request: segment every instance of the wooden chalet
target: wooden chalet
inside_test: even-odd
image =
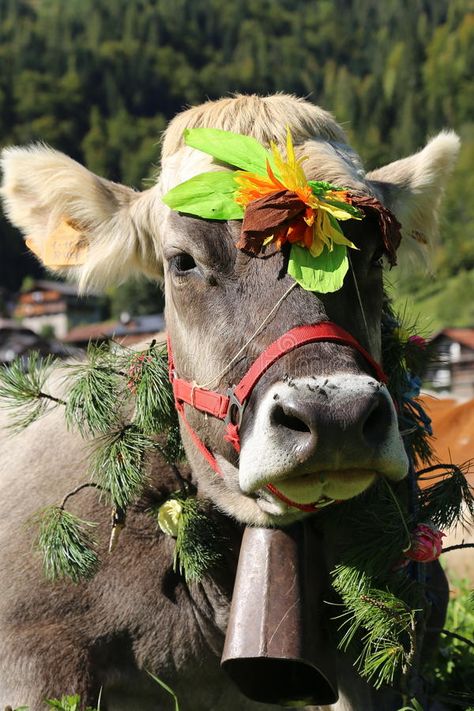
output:
[[[447,328],[435,334],[431,341],[436,355],[434,361],[427,374],[426,379],[433,390],[450,394],[459,399],[467,399],[474,398],[474,328]]]
[[[13,314],[14,318],[21,321],[22,325],[39,334],[44,333],[45,327],[57,338],[64,338],[70,329],[80,323],[90,323],[100,321],[103,316],[103,299],[94,295],[83,297],[78,295],[76,287],[66,283],[44,280],[39,280],[34,282],[31,288],[19,295]]]

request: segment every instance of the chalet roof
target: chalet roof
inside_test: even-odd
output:
[[[74,343],[85,343],[91,340],[99,340],[116,337],[123,343],[126,339],[127,344],[138,342],[143,339],[146,335],[151,335],[163,331],[164,327],[164,318],[162,314],[149,315],[136,317],[125,323],[118,321],[108,321],[80,326],[74,328],[64,337],[63,341]]]
[[[30,290],[29,288],[27,292],[40,290],[51,291],[55,291],[64,296],[73,296],[79,298],[87,298],[87,296],[80,296],[77,287],[73,284],[59,281],[49,280],[41,280],[35,280]],[[97,296],[97,294],[89,291],[89,296]]]
[[[0,320],[0,363],[9,363],[16,357],[24,355],[33,350],[37,351],[43,356],[48,354],[52,354],[62,358],[71,356],[79,352],[76,348],[65,345],[54,339],[47,339],[43,338],[33,331],[16,323],[5,320]]]
[[[115,333],[115,329],[118,325],[118,321],[112,321],[108,321],[83,325],[72,328],[62,340],[66,342],[78,343],[81,342],[87,342],[90,340],[99,340],[109,338]]]
[[[432,342],[442,337],[446,337],[455,342],[457,342],[466,347],[474,350],[474,328],[447,328],[440,331],[433,336]]]

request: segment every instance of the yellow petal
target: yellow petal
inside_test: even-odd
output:
[[[359,219],[359,217],[355,217],[346,211],[336,206],[330,205],[324,202],[320,202],[320,208],[326,212],[330,214],[338,220]]]
[[[317,239],[313,239],[313,243],[309,249],[310,252],[313,257],[317,257],[320,255],[324,248],[324,243],[320,240],[316,238]]]
[[[331,221],[327,213],[322,212],[323,217],[322,232],[331,240],[338,244],[344,245],[352,248],[357,249],[357,247],[349,240],[345,237],[341,229],[334,226]]]
[[[287,127],[287,140],[286,144],[287,154],[287,161],[290,166],[295,166],[296,162],[293,143],[292,140],[290,130],[288,125]]]

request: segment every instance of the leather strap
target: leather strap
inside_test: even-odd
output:
[[[330,321],[325,321],[317,324],[298,326],[289,330],[268,346],[252,364],[247,372],[236,386],[228,390],[228,394],[222,394],[199,387],[176,376],[174,361],[169,335],[168,342],[169,377],[173,389],[175,406],[184,424],[194,443],[211,467],[219,476],[223,476],[215,457],[190,425],[185,413],[184,404],[222,420],[226,421],[226,433],[223,438],[232,443],[236,451],[240,452],[239,428],[244,408],[255,386],[267,370],[280,358],[301,346],[320,341],[336,342],[352,347],[362,355],[380,382],[386,383],[388,379],[382,368],[351,334]],[[284,502],[303,511],[311,512],[319,510],[314,504],[299,504],[288,499],[273,484],[267,484],[268,490]],[[237,423],[231,420],[234,406],[237,408]]]
[[[254,362],[234,390],[235,397],[242,403],[249,397],[254,387],[266,371],[282,356],[304,345],[320,341],[327,341],[336,342],[353,347],[362,355],[372,368],[379,381],[386,383],[387,378],[381,367],[357,341],[352,335],[332,322],[326,321],[318,324],[299,326],[288,331],[270,345]]]

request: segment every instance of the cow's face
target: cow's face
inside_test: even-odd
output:
[[[286,271],[286,250],[259,259],[236,249],[241,223],[208,221],[173,213],[159,199],[163,192],[195,174],[209,170],[209,158],[182,146],[180,136],[185,125],[208,125],[243,132],[238,105],[226,99],[224,114],[209,107],[185,113],[174,125],[165,142],[163,169],[158,186],[140,195],[92,176],[70,160],[44,149],[11,151],[6,161],[6,203],[13,221],[41,242],[65,218],[80,224],[88,236],[89,252],[85,265],[75,269],[83,283],[125,275],[135,268],[153,275],[164,270],[167,321],[179,377],[221,393],[240,379],[265,346],[295,326],[329,320],[349,331],[376,359],[380,359],[380,328],[383,292],[381,260],[382,242],[376,220],[350,221],[343,226],[359,251],[351,250],[351,265],[341,290],[324,296],[295,288]],[[397,481],[406,475],[407,463],[394,408],[386,388],[375,379],[367,363],[351,347],[327,343],[306,344],[281,358],[269,369],[251,395],[241,427],[241,457],[224,439],[224,424],[187,407],[187,419],[218,460],[223,478],[212,472],[184,430],[186,451],[203,491],[220,506],[242,521],[263,524],[288,521],[302,515],[299,509],[282,502],[266,489],[268,484],[274,484],[285,499],[301,504],[347,499],[365,490],[380,475]],[[433,225],[442,175],[454,160],[458,139],[443,133],[421,153],[364,177],[358,158],[342,143],[343,135],[328,115],[289,97],[279,97],[288,107],[270,117],[268,103],[263,116],[247,124],[247,131],[262,140],[283,135],[287,124],[303,145],[307,178],[328,180],[362,193],[379,195],[396,212],[402,222],[407,241],[411,230],[425,231]],[[254,96],[248,104],[259,114]],[[306,106],[305,123],[299,119]],[[59,161],[64,175],[62,186]]]
[[[266,484],[277,486],[284,496],[300,504],[349,498],[363,491],[379,475],[397,479],[406,475],[407,463],[394,408],[386,388],[376,380],[364,360],[352,348],[323,342],[304,346],[279,359],[264,375],[251,397],[242,422],[240,459],[231,445],[224,440],[224,424],[187,407],[188,420],[217,457],[224,480],[210,472],[202,484],[226,507],[232,494],[232,512],[251,511],[251,520],[300,515],[298,509],[287,506],[267,490]],[[164,223],[163,244],[168,328],[170,332],[177,374],[190,382],[222,392],[239,381],[254,360],[268,344],[295,326],[330,320],[346,329],[378,359],[380,352],[380,328],[383,288],[382,283],[381,242],[375,222],[350,225],[350,238],[361,248],[351,256],[351,271],[340,291],[323,296],[292,287],[294,283],[286,273],[286,251],[262,259],[249,256],[235,248],[242,224],[207,222],[167,211]],[[196,471],[203,468],[202,456],[184,433],[188,454]],[[282,298],[280,305],[257,336],[251,337]],[[226,366],[248,341],[249,345],[228,372]]]

